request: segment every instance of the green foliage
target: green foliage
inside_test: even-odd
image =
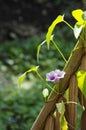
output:
[[[31,64],[35,64],[36,60],[36,54],[37,50],[36,49],[38,44],[42,38],[40,36],[40,40],[38,37],[34,36],[34,37],[21,40],[15,39],[17,40],[10,41],[6,41],[0,45],[0,54],[1,52],[0,59],[1,59],[0,64],[5,66],[9,68],[10,70],[16,74],[20,73],[18,72],[23,72],[27,70],[29,65],[30,68],[33,65]],[[4,47],[3,45],[4,43]],[[1,66],[0,68],[2,68]]]
[[[48,27],[48,32],[46,36],[46,39],[48,47],[49,49],[50,40],[52,39],[51,36],[54,29],[57,24],[63,21],[63,16],[59,15],[53,22],[49,28]]]
[[[25,80],[27,72],[28,73],[33,72],[37,73],[38,66],[34,67],[36,66],[32,67],[32,68],[28,70],[18,78],[18,83],[20,87],[22,83],[24,80]]]
[[[65,109],[64,103],[62,101],[61,103],[57,103],[56,105],[57,109],[60,114],[64,115]]]
[[[68,125],[66,120],[64,116],[65,110],[65,106],[63,102],[59,103],[56,104],[57,109],[60,114],[60,124],[62,128],[62,130],[67,130],[68,129],[67,125]]]
[[[12,83],[10,86],[6,86],[0,87],[0,129],[5,130],[9,129],[12,130],[30,130],[31,126],[39,112],[43,104],[43,100],[41,90],[42,92],[40,85],[34,86],[33,87],[29,89],[19,88],[16,86],[12,86]],[[35,81],[35,78],[33,79],[35,84],[41,84],[36,82],[38,81]],[[29,81],[28,84],[26,85],[29,85]],[[35,88],[35,92],[34,90]]]
[[[39,63],[39,56],[41,47],[46,41],[47,40],[44,41],[40,44],[38,45],[37,50],[37,60]]]
[[[20,87],[22,83],[25,79],[26,77],[26,71],[25,73],[21,75],[18,79],[18,83]]]
[[[14,73],[15,74],[23,73],[27,70],[33,66],[31,65],[36,65],[37,63],[37,54],[36,56],[37,51],[37,47],[40,42],[43,41],[45,33],[39,37],[33,36],[33,37],[21,40],[16,39],[16,40],[11,41],[7,41],[0,45],[0,53],[1,51],[0,60],[0,70],[3,71],[8,71],[8,69]],[[58,68],[56,67],[63,68],[64,64],[64,62],[54,46],[52,44],[52,52],[51,50],[47,50],[46,44],[45,43],[42,47],[40,55],[38,53],[38,59],[40,58],[39,62],[38,63],[41,67],[44,73],[45,67],[48,72],[54,68]],[[64,54],[67,60],[68,58],[70,53],[72,48],[73,48],[74,44],[75,43],[73,39],[74,39],[72,31],[71,30],[68,34],[68,28],[65,26],[62,27],[58,26],[58,28],[56,28],[54,32],[56,35],[54,37],[55,41],[57,41],[57,44]],[[67,40],[69,41],[70,39],[70,42],[67,42]],[[60,29],[60,34],[59,32]],[[57,61],[57,66],[56,64]],[[52,62],[51,60],[52,58]],[[40,52],[40,49],[39,50]]]

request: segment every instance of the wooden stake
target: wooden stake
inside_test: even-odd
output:
[[[86,130],[86,100],[84,96],[81,92],[80,90],[79,93],[79,97],[81,105],[85,107],[85,109],[82,114],[81,121],[81,130]],[[85,54],[82,58],[80,69],[84,71],[86,71],[86,53]],[[84,50],[85,52],[86,52],[86,50]]]
[[[55,127],[54,129],[55,125],[55,120],[53,116],[49,115],[46,121],[44,130],[55,130]]]
[[[68,125],[69,123],[69,130],[75,130],[77,115],[77,106],[78,94],[78,90],[77,81],[75,75],[73,75],[70,80],[69,89],[69,120]]]

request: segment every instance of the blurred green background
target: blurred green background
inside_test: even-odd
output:
[[[60,55],[52,44],[51,43],[50,50],[48,50],[46,45],[43,45],[41,50],[40,53],[39,59],[39,63],[37,63],[37,56],[36,58],[37,51],[37,47],[45,38],[47,31],[48,28],[51,23],[58,14],[64,14],[65,12],[65,17],[68,22],[73,26],[74,26],[74,22],[75,22],[70,13],[73,9],[80,8],[85,9],[86,5],[85,1],[84,0],[82,1],[78,0],[70,2],[67,0],[66,2],[63,0],[56,0],[52,2],[48,0],[39,0],[35,1],[36,0],[32,1],[28,1],[24,1],[29,5],[27,9],[31,6],[31,9],[35,10],[35,8],[39,10],[39,6],[37,5],[43,5],[41,6],[43,9],[47,8],[47,13],[44,9],[44,14],[48,14],[44,17],[48,19],[42,19],[45,21],[40,21],[41,17],[43,18],[41,15],[39,16],[39,20],[32,15],[28,12],[25,12],[24,17],[27,13],[28,18],[31,15],[32,21],[30,21],[30,17],[27,21],[28,25],[29,25],[33,28],[35,23],[36,27],[36,31],[31,32],[30,27],[27,31],[27,27],[26,29],[27,33],[27,35],[23,35],[21,27],[20,29],[20,33],[14,29],[5,24],[4,23],[2,28],[2,22],[10,24],[10,20],[9,19],[5,19],[5,16],[2,17],[1,12],[0,13],[1,20],[0,23],[1,32],[0,33],[0,87],[0,130],[30,130],[31,127],[34,121],[42,107],[44,103],[44,99],[42,95],[42,91],[45,86],[35,73],[31,73],[27,75],[27,78],[23,83],[21,88],[18,87],[18,77],[23,73],[34,65],[39,65],[39,73],[45,78],[47,72],[57,69],[63,69],[65,63]],[[56,28],[54,32],[55,35],[54,38],[67,60],[76,42],[76,40],[74,37],[72,30],[64,24],[59,24]],[[9,8],[6,7],[12,7],[8,5],[10,1],[13,5],[12,1],[8,0],[8,2],[2,1],[1,2],[4,8],[1,8],[2,13],[6,11],[7,8],[9,13]],[[47,4],[51,9],[49,13],[48,11]],[[15,20],[16,20],[14,16],[14,18],[8,13],[14,21]],[[17,8],[12,8],[15,13]],[[25,21],[22,21],[22,25],[24,22],[24,26],[25,25]],[[20,0],[16,0],[17,3]],[[21,23],[17,22],[17,25]],[[15,25],[13,24],[11,22],[11,25]],[[22,7],[18,7],[19,9]],[[19,2],[22,3],[22,1]],[[23,5],[22,6],[24,9]],[[16,13],[14,14],[17,15]],[[24,28],[25,29],[26,25]]]

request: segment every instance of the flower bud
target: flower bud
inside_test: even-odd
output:
[[[45,99],[49,94],[49,91],[46,87],[45,90],[44,88],[42,93]]]

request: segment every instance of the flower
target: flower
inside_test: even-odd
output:
[[[56,80],[61,80],[59,79],[64,78],[65,72],[63,71],[61,71],[57,69],[56,71],[55,69],[56,76]]]
[[[84,24],[86,21],[86,11],[82,11],[81,9],[79,9],[72,11],[73,18],[74,17],[77,21],[77,23],[76,24],[80,26],[80,25],[84,25]]]
[[[64,78],[65,72],[64,71],[60,71],[59,69],[54,70],[56,71],[52,71],[46,74],[46,81],[54,82],[58,82],[61,78]]]
[[[48,81],[55,82],[56,80],[56,76],[57,76],[55,72],[56,71],[51,71],[51,72],[46,74],[46,81]]]

